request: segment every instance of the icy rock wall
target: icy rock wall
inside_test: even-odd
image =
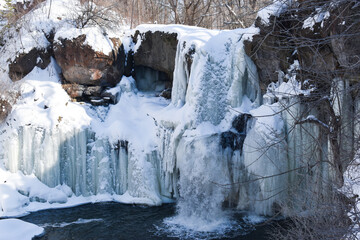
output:
[[[4,146],[11,146],[8,150],[3,153],[4,164],[10,171],[15,172],[19,170],[26,174],[30,174],[34,173],[41,181],[51,187],[64,183],[71,187],[77,195],[82,194],[86,196],[94,194],[114,191],[112,192],[122,193],[125,189],[115,183],[111,177],[120,178],[120,175],[126,175],[126,171],[120,174],[121,165],[128,156],[123,154],[124,149],[120,148],[116,153],[107,141],[101,139],[95,140],[94,134],[87,130],[81,130],[75,129],[69,132],[64,132],[60,130],[50,130],[28,126],[22,126],[8,137]]]
[[[302,102],[301,97],[295,96],[290,97],[285,97],[272,104],[264,105],[250,112],[254,118],[244,143],[244,167],[247,180],[243,187],[246,189],[247,197],[239,202],[240,208],[244,203],[248,204],[246,208],[251,209],[259,214],[269,215],[274,214],[279,211],[286,215],[288,209],[297,209],[300,211],[303,206],[309,207],[312,204],[316,204],[316,198],[322,194],[326,194],[326,188],[323,184],[332,180],[330,166],[326,163],[328,152],[328,144],[327,139],[322,133],[318,125],[311,123],[296,124],[307,108],[306,103]],[[313,116],[319,116],[318,110],[313,110],[308,114],[313,114]]]
[[[148,164],[149,174],[152,182],[148,183],[149,188],[139,186],[145,182],[141,175],[142,173],[138,168],[139,162],[142,157],[137,157],[138,154],[127,141],[120,141],[115,144],[111,144],[107,139],[97,138],[94,132],[88,129],[74,129],[73,131],[51,130],[38,127],[27,126],[23,126],[9,134],[2,146],[10,146],[7,150],[3,151],[1,157],[6,168],[13,172],[21,171],[26,174],[35,174],[42,182],[51,187],[63,184],[68,185],[73,191],[77,195],[89,196],[99,194],[124,194],[127,190],[132,197],[145,197],[149,198],[148,204],[161,204],[159,188],[153,187],[159,185],[158,176],[160,176],[156,167],[160,161],[157,151],[145,154],[145,160]],[[172,195],[164,191],[164,195]],[[150,188],[152,192],[145,192]]]

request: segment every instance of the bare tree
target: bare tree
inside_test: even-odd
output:
[[[80,9],[76,9],[74,13],[74,19],[75,23],[78,28],[83,28],[87,26],[97,25],[98,26],[107,28],[111,28],[115,25],[121,22],[121,17],[117,16],[116,12],[112,9],[116,9],[118,3],[110,1],[99,1],[99,3],[94,0],[86,0],[82,2],[82,6],[81,4]]]
[[[359,133],[360,125],[360,82],[358,81],[360,69],[360,52],[357,44],[360,38],[360,6],[358,1],[350,0],[318,1],[312,0],[293,1],[279,17],[273,16],[269,25],[263,24],[259,18],[255,24],[260,28],[261,32],[259,36],[255,36],[251,51],[247,51],[258,67],[262,84],[265,88],[271,83],[284,78],[291,64],[297,61],[299,66],[294,75],[302,90],[309,91],[309,95],[288,96],[282,99],[277,99],[277,92],[273,96],[273,101],[278,102],[282,107],[281,114],[286,117],[288,124],[284,140],[291,152],[298,152],[298,165],[291,166],[290,170],[279,174],[287,174],[289,178],[298,179],[292,185],[280,190],[287,192],[291,200],[287,202],[280,203],[280,208],[290,216],[290,223],[288,227],[279,231],[273,237],[277,239],[341,239],[346,235],[351,234],[352,228],[359,223],[359,216],[356,210],[351,222],[348,214],[350,210],[356,208],[356,203],[360,200],[350,194],[346,196],[338,190],[344,183],[343,176],[344,172],[354,159],[356,152],[359,148],[360,137]],[[294,137],[300,134],[306,136],[307,142],[298,142]],[[260,181],[266,176],[257,176],[256,181]],[[298,106],[296,112],[293,106]],[[323,177],[328,173],[330,177]]]

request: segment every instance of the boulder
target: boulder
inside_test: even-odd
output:
[[[54,56],[62,71],[66,83],[78,84],[88,86],[95,86],[112,87],[119,83],[124,72],[125,55],[123,47],[119,39],[114,38],[110,39],[113,42],[114,48],[112,52],[106,53],[96,51],[86,44],[85,45],[86,35],[81,35],[73,39],[60,39],[54,43]]]
[[[46,49],[42,49],[34,48],[32,50],[27,53],[23,53],[18,55],[15,59],[14,61],[9,64],[9,76],[12,80],[13,81],[17,81],[21,79],[26,75],[32,71],[35,66],[42,68],[40,69],[45,69],[49,64],[52,53],[51,48]]]

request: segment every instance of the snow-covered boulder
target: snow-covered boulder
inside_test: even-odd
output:
[[[58,38],[54,44],[54,55],[57,62],[61,68],[64,77],[67,82],[72,83],[90,86],[104,86],[113,87],[120,81],[123,74],[125,58],[124,52],[119,39],[111,38],[109,43],[106,42],[101,44],[110,45],[110,48],[103,51],[99,51],[92,48],[92,46],[87,43],[89,36],[83,34],[72,39],[64,38],[61,34],[57,34]]]

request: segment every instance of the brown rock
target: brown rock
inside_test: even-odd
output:
[[[113,87],[120,81],[124,71],[125,56],[123,47],[119,39],[110,39],[114,44],[115,49],[109,53],[104,53],[95,51],[88,45],[84,44],[86,37],[85,35],[81,35],[74,39],[60,39],[60,42],[54,43],[54,54],[57,61],[62,70],[66,82],[92,86],[106,86]]]

